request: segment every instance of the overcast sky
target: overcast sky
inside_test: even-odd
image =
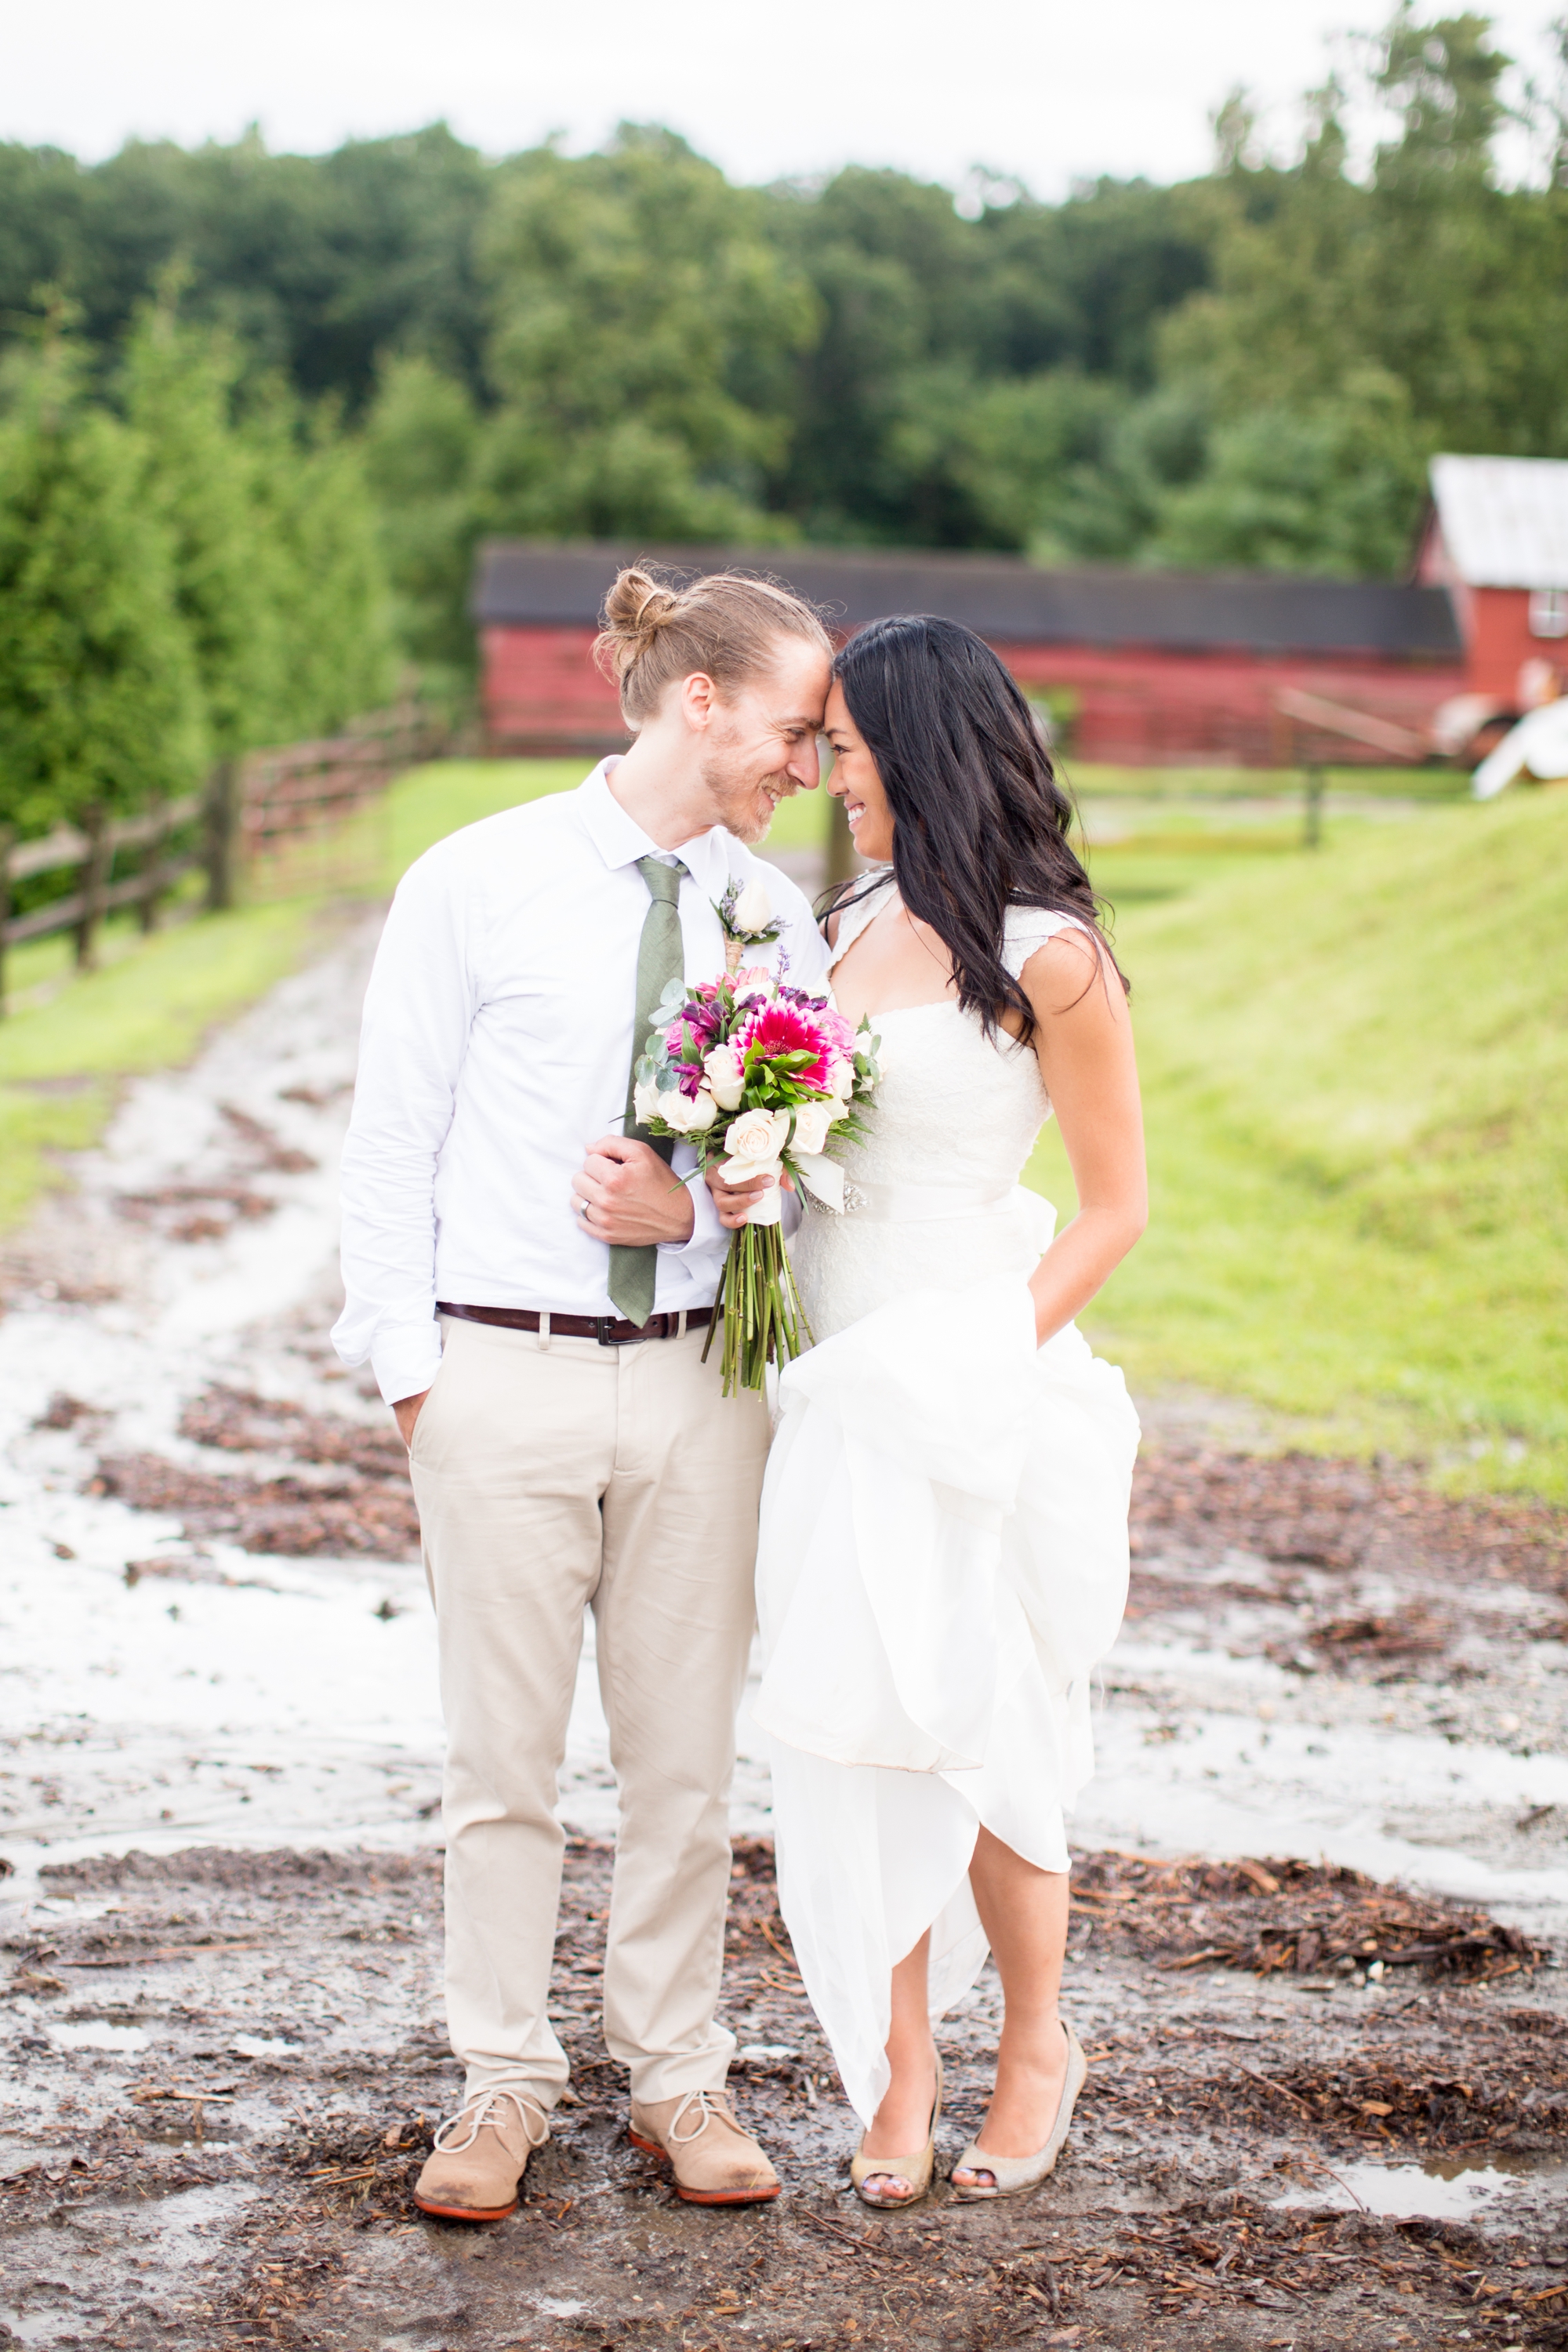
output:
[[[1170,180],[1203,170],[1210,155],[1209,112],[1238,81],[1259,93],[1281,138],[1292,124],[1291,100],[1324,74],[1326,36],[1383,21],[1381,0],[800,0],[764,7],[741,0],[278,0],[245,7],[219,0],[62,0],[47,7],[4,0],[0,135],[101,158],[131,136],[229,140],[256,120],[272,148],[313,151],[446,118],[461,135],[496,154],[562,131],[574,151],[595,144],[619,119],[666,121],[742,180],[823,172],[848,161],[895,165],[955,184],[976,163],[1019,177],[1047,197],[1099,173]],[[1541,64],[1551,0],[1494,11],[1503,46]]]

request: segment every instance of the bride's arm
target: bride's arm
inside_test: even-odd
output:
[[[1121,979],[1097,943],[1077,927],[1056,934],[1025,965],[1021,980],[1037,1020],[1034,1045],[1072,1170],[1079,1203],[1078,1213],[1058,1234],[1030,1280],[1039,1343],[1068,1325],[1095,1294],[1144,1231],[1148,1211],[1142,1124],[1131,1021]]]

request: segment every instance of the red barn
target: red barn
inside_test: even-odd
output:
[[[771,550],[495,541],[481,550],[471,608],[481,635],[484,711],[489,742],[498,751],[599,755],[626,742],[615,695],[590,661],[599,608],[617,567],[638,557],[684,574],[729,567],[769,573],[818,605],[839,635],[895,613],[935,613],[966,624],[989,642],[1028,690],[1051,703],[1076,753],[1088,761],[1274,764],[1291,756],[1292,736],[1278,703],[1290,690],[1366,715],[1380,743],[1324,738],[1317,750],[1338,760],[1386,758],[1398,740],[1415,754],[1428,740],[1436,710],[1468,686],[1465,646],[1447,584],[1359,583],[1279,575],[1204,576],[1104,568],[1047,571],[1009,556],[804,549]]]
[[[1439,456],[1431,462],[1432,501],[1414,570],[1418,583],[1447,591],[1467,647],[1467,692],[1486,701],[1499,715],[1518,713],[1563,691],[1568,677],[1568,460]]]

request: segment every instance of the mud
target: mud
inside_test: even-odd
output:
[[[1081,1810],[1068,2000],[1094,2063],[1066,2159],[1047,2190],[1018,2203],[870,2214],[846,2187],[852,2124],[795,1973],[771,1879],[765,1765],[742,1717],[726,2008],[743,2051],[734,2081],[787,2179],[778,2205],[729,2215],[685,2209],[625,2137],[626,2087],[595,2024],[615,1800],[588,1633],[561,1790],[570,1843],[554,2009],[575,2079],[516,2216],[489,2231],[420,2221],[406,2191],[457,2084],[440,2028],[438,1767],[433,1642],[403,1460],[378,1401],[331,1360],[332,1166],[346,1111],[369,926],[210,1044],[190,1070],[135,1083],[105,1141],[0,1265],[0,2344],[458,2352],[647,2344],[800,2352],[842,2347],[1382,2347],[1568,2344],[1568,1516],[1522,1498],[1445,1498],[1415,1465],[1272,1454],[1221,1404],[1152,1401],[1135,1502],[1133,1599],[1096,1715],[1100,1771]],[[992,1978],[943,2025],[949,2161],[982,2116],[999,2014]]]
[[[1509,1986],[1454,1981],[1432,1958],[1389,1981],[1220,1969],[1205,1944],[1223,1911],[1256,1939],[1328,1893],[1367,1911],[1371,1889],[1303,1889],[1251,1863],[1226,1885],[1091,1856],[1073,1929],[1073,2009],[1093,2065],[1067,2158],[1043,2194],[988,2210],[936,2198],[903,2215],[869,2214],[846,2187],[852,2126],[789,1957],[765,1840],[737,1845],[724,2007],[742,2045],[738,2096],[787,2177],[778,2205],[728,2214],[686,2209],[625,2136],[626,2078],[606,2054],[595,2023],[610,1849],[584,1840],[569,1846],[553,2014],[574,2062],[574,2084],[513,2218],[483,2230],[420,2220],[407,2198],[433,2126],[458,2088],[438,2023],[439,1857],[199,1849],[47,1866],[9,1922],[4,2036],[9,2091],[0,2156],[0,2343],[121,2347],[260,2345],[388,2352],[637,2345],[808,2347],[1345,2347],[1567,2343],[1568,2026],[1554,1969],[1521,1952]],[[997,2018],[990,1979],[942,2032],[951,2089],[940,2142],[949,2162],[982,2116]],[[1369,2186],[1411,2182],[1442,2212],[1379,2214]],[[1418,1927],[1468,1936],[1473,1922],[1426,1903]]]

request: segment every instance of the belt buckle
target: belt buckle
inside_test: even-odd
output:
[[[595,1319],[596,1343],[601,1347],[616,1348],[636,1343],[653,1335],[651,1326],[658,1318],[650,1318],[649,1325],[638,1329],[635,1328],[626,1337],[616,1337],[615,1328],[616,1321],[622,1319],[613,1317],[599,1317]]]

